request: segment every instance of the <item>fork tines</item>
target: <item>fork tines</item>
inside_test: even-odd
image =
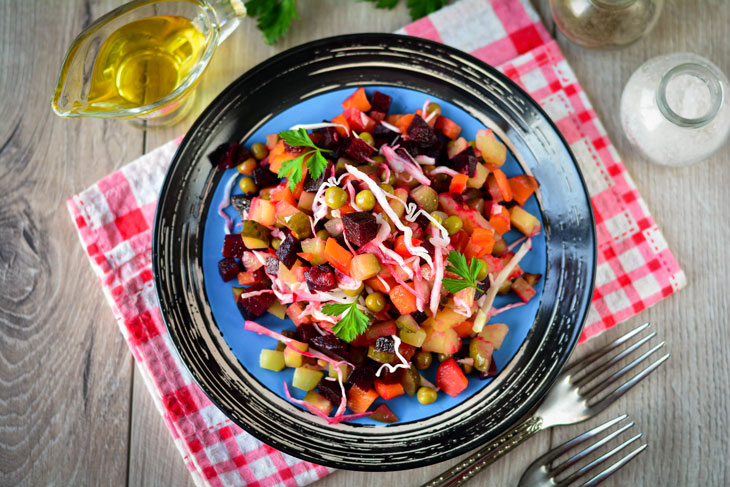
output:
[[[650,322],[648,322],[632,330],[600,350],[585,357],[571,366],[571,383],[580,388],[582,396],[591,398],[595,402],[590,407],[600,408],[611,403],[643,379],[670,357],[669,353],[665,354],[644,367],[640,372],[611,391],[601,401],[595,401],[596,397],[619,379],[635,369],[641,364],[645,364],[651,356],[665,345],[664,341],[659,343],[587,390],[583,390],[588,384],[622,360],[630,356],[637,350],[656,336],[656,331],[649,331]],[[620,352],[613,353],[617,348],[625,343],[633,341],[630,345]]]
[[[590,430],[560,445],[533,463],[535,467],[541,465],[557,487],[563,487],[571,484],[610,460],[614,462],[582,485],[585,487],[597,485],[621,468],[647,448],[646,442],[627,453],[623,451],[639,440],[643,435],[639,433],[579,468],[560,479],[557,478],[586,457],[600,448],[611,443],[615,439],[635,425],[634,421],[626,422],[628,416],[624,414]],[[594,440],[594,442],[558,465],[553,464],[557,458],[569,452],[589,440]],[[620,427],[602,438],[602,434],[614,426]]]

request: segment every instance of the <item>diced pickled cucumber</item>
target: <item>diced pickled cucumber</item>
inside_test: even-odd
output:
[[[296,341],[289,342],[289,347],[284,350],[285,366],[294,368],[301,367],[303,363],[303,355],[295,350],[305,351],[305,353],[308,349],[308,344]],[[293,350],[292,348],[297,349]]]
[[[415,347],[421,347],[426,339],[427,333],[424,329],[418,329],[415,333],[405,328],[402,328],[399,332],[399,337],[402,341],[402,342]]]
[[[291,231],[294,237],[301,241],[312,236],[311,226],[309,218],[303,212],[298,212],[284,219],[285,220],[285,224]]]
[[[324,375],[322,371],[304,367],[300,367],[295,369],[292,382],[292,385],[297,388],[306,391],[310,391],[315,388]]]
[[[390,363],[394,361],[396,357],[394,353],[384,352],[377,351],[374,346],[369,346],[368,353],[368,357],[377,362],[382,363]]]
[[[322,412],[327,415],[331,413],[334,407],[332,403],[326,398],[324,396],[313,390],[311,390],[304,396],[304,401],[308,403]]]
[[[266,349],[262,349],[260,353],[259,361],[260,367],[277,372],[283,370],[285,366],[284,353],[280,351]]]
[[[411,196],[426,212],[431,213],[438,209],[438,196],[435,190],[428,186],[420,186],[411,191]]]
[[[266,227],[255,221],[251,220],[244,220],[241,234],[245,246],[249,249],[263,249],[268,248],[270,240],[270,235],[269,231]]]
[[[417,391],[420,386],[421,381],[421,377],[418,371],[413,367],[405,370],[402,378],[401,383],[406,393],[411,397],[415,395]]]
[[[474,362],[474,368],[482,372],[488,372],[491,363],[492,355],[494,349],[493,344],[478,337],[471,340],[469,347],[469,354]]]
[[[342,374],[342,381],[347,380],[351,371],[350,367],[346,364],[343,363],[338,366]],[[329,365],[329,370],[328,377],[337,379],[338,377],[337,371],[334,365],[331,362]]]
[[[404,329],[410,332],[414,333],[421,329],[416,320],[412,316],[408,315],[403,315],[396,319],[396,325],[398,329]]]

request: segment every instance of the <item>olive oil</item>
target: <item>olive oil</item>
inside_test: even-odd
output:
[[[201,54],[206,48],[206,37],[187,18],[175,16],[156,16],[136,20],[118,29],[105,40],[99,51],[94,65],[88,93],[88,104],[84,111],[101,111],[134,108],[153,103],[173,92],[196,66]]]

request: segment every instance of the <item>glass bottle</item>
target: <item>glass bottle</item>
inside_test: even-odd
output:
[[[665,0],[550,0],[550,5],[553,18],[560,31],[571,41],[581,46],[589,48],[616,48],[626,46],[636,41],[651,30],[659,17]]]
[[[728,79],[721,70],[707,59],[691,53],[676,53],[652,58],[641,66],[632,74],[623,91],[620,107],[621,124],[628,138],[644,157],[655,163],[668,166],[685,166],[705,159],[722,147],[730,132],[730,102],[727,98],[730,87]]]

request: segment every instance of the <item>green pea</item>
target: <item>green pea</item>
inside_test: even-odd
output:
[[[384,192],[393,194],[392,193],[394,192],[394,189],[392,185],[385,183],[383,184],[381,184],[380,187]]]
[[[359,137],[364,141],[369,144],[369,145],[374,146],[374,140],[373,136],[369,133],[368,132],[364,132],[359,134]]]
[[[365,300],[366,307],[371,311],[376,313],[382,311],[386,305],[385,298],[380,292],[375,292],[368,295]]]
[[[463,225],[463,221],[457,216],[449,216],[443,223],[444,227],[450,235],[454,235],[462,229]]]
[[[441,362],[442,362],[449,359],[452,355],[451,354],[447,354],[439,353],[437,356],[438,361]]]
[[[441,106],[435,103],[429,103],[428,108],[427,106],[426,113],[428,117],[428,114],[435,113],[434,117],[437,118],[442,115],[442,111]]]
[[[344,293],[349,296],[353,297],[355,296],[359,296],[362,292],[364,288],[364,284],[362,282],[361,285],[355,290],[343,289]]]
[[[252,194],[256,193],[258,189],[253,179],[249,177],[245,177],[240,179],[239,186],[245,194]]]
[[[338,187],[332,186],[326,190],[325,195],[325,201],[327,205],[332,209],[339,209],[347,203],[348,197],[346,191]]]
[[[319,239],[324,240],[326,241],[330,236],[329,232],[325,231],[327,230],[322,229],[317,232],[316,235]]]
[[[237,166],[237,169],[240,174],[247,175],[252,175],[258,164],[254,158],[248,158]]]
[[[413,362],[416,368],[420,370],[424,370],[429,368],[432,364],[433,360],[431,352],[424,351],[420,349],[413,358]]]
[[[356,204],[361,208],[366,211],[372,210],[375,205],[376,200],[373,194],[370,190],[364,190],[357,193],[355,200]]]
[[[437,398],[437,392],[434,388],[430,387],[423,386],[418,389],[417,394],[417,398],[418,402],[424,405],[430,404],[434,402]]]
[[[251,146],[250,151],[255,158],[260,161],[261,160],[268,156],[268,150],[264,143],[256,143]]]
[[[372,156],[371,159],[372,160],[377,163],[379,164],[387,162],[386,161],[383,155],[377,154],[379,155]]]

